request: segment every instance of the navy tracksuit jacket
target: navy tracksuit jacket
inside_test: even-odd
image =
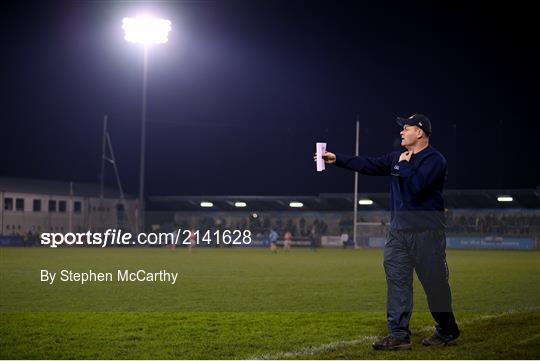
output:
[[[447,169],[446,159],[434,147],[429,146],[417,154],[412,155],[410,162],[402,161],[398,163],[400,152],[394,152],[379,157],[353,156],[347,156],[340,154],[336,154],[336,165],[368,175],[391,176],[391,229],[399,230],[445,229],[444,214],[444,201],[442,195]]]
[[[384,265],[387,281],[387,318],[389,331],[395,338],[406,339],[410,337],[409,323],[413,306],[413,270],[415,270],[427,296],[430,310],[436,322],[436,332],[443,338],[456,338],[459,332],[452,310],[445,251],[446,245],[443,191],[447,170],[447,162],[443,155],[432,147],[428,146],[416,154],[412,155],[409,162],[405,161],[398,162],[401,152],[394,152],[378,157],[336,155],[336,165],[368,175],[391,176],[391,220],[389,236],[384,248]]]

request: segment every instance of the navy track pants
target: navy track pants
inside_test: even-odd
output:
[[[419,231],[397,230],[390,230],[384,250],[384,266],[387,282],[387,320],[390,333],[396,338],[405,340],[410,338],[409,322],[412,314],[413,306],[413,270],[415,270],[426,294],[430,311],[436,323],[436,332],[443,338],[451,338],[459,336],[459,330],[452,310],[451,293],[448,281],[449,274],[446,259],[446,238],[444,230],[427,230]]]

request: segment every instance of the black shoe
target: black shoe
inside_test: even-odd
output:
[[[407,350],[411,348],[411,344],[410,340],[402,340],[392,337],[394,336],[389,335],[373,343],[372,346],[374,350]]]
[[[451,335],[444,337],[440,336],[436,331],[431,337],[423,339],[422,341],[422,345],[427,346],[437,346],[441,345],[445,346],[450,344],[454,342],[459,336],[459,332],[456,336]]]

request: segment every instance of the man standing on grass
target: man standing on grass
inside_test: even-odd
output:
[[[373,344],[375,350],[395,350],[411,348],[409,324],[413,307],[413,270],[415,270],[426,294],[431,313],[436,322],[435,333],[421,342],[424,346],[445,345],[457,339],[460,333],[453,314],[451,303],[451,293],[448,281],[448,270],[445,251],[446,247],[443,189],[447,171],[447,162],[442,154],[429,145],[431,130],[430,120],[422,114],[415,114],[408,118],[398,118],[398,124],[402,127],[401,136],[401,145],[407,149],[404,153],[394,152],[379,157],[351,156],[327,152],[322,156],[326,163],[335,165],[367,175],[391,176],[391,221],[389,234],[384,249],[384,266],[387,282],[387,321],[390,334]]]

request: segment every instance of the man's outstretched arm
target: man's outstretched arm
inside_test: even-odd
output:
[[[338,154],[326,151],[323,157],[326,164],[334,164],[339,167],[359,172],[359,173],[367,175],[376,175],[385,176],[390,175],[393,155],[392,153],[378,157],[358,156],[350,156],[342,154]]]

